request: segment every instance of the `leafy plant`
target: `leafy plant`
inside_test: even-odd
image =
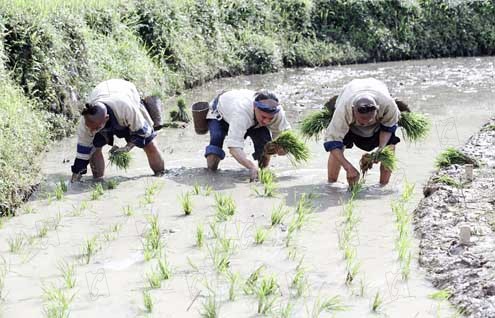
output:
[[[143,301],[146,312],[151,313],[153,310],[154,304],[153,299],[149,291],[148,290],[144,290],[146,291],[143,291]]]
[[[381,296],[379,291],[377,291],[374,298],[371,306],[371,310],[374,312],[376,312],[380,311],[383,305],[383,300]]]
[[[85,240],[83,247],[82,254],[83,259],[84,259],[86,264],[89,264],[90,261],[92,256],[96,253],[99,248],[97,240],[99,238],[96,236],[94,236],[90,239]]]
[[[420,113],[412,112],[401,112],[399,121],[398,126],[402,128],[404,139],[415,142],[422,140],[427,136],[431,126],[429,121],[425,115]]]
[[[109,160],[111,164],[111,165],[115,166],[119,169],[127,171],[128,167],[129,168],[132,161],[132,156],[130,152],[126,151],[122,152],[111,152],[109,156]]]
[[[286,152],[289,159],[293,165],[308,161],[310,157],[309,149],[305,143],[299,139],[299,137],[293,132],[289,130],[281,132],[279,136],[272,141],[273,144],[278,146],[282,148]]]
[[[180,196],[180,201],[185,215],[190,215],[192,211],[192,205],[191,194],[190,192],[186,192]]]
[[[473,164],[476,168],[479,164],[473,159],[466,155],[460,151],[452,147],[449,147],[441,153],[436,159],[435,164],[437,168],[444,168],[454,164],[464,165],[465,164]]]
[[[230,301],[234,301],[236,297],[236,290],[240,280],[240,274],[236,272],[237,273],[233,273],[229,271],[228,273],[227,271],[227,278],[229,282],[229,299]]]
[[[133,216],[135,213],[135,211],[131,205],[127,205],[123,207],[123,214],[128,217]]]
[[[219,316],[219,305],[217,301],[215,296],[209,295],[203,304],[202,307],[201,317],[204,318],[218,318]]]
[[[202,248],[204,243],[204,228],[202,224],[200,224],[197,226],[196,235],[196,245],[200,248]]]
[[[21,233],[19,233],[12,237],[7,238],[7,242],[9,247],[9,251],[13,253],[18,253],[26,244],[27,243],[25,235]]]
[[[236,207],[233,198],[229,196],[225,196],[220,194],[216,194],[218,195],[215,195],[216,209],[216,220],[221,222],[224,221],[228,220],[230,217],[234,215]]]
[[[76,279],[75,275],[76,273],[74,264],[70,264],[66,262],[63,261],[58,264],[58,268],[61,273],[66,288],[71,289],[75,287],[76,283]]]
[[[343,311],[347,310],[347,307],[343,305],[340,296],[335,296],[322,300],[319,296],[317,299],[313,307],[312,313],[312,317],[315,318],[319,317],[321,313],[325,311],[328,312]]]
[[[101,183],[97,183],[93,188],[92,192],[91,193],[91,200],[97,200],[101,198],[102,195],[103,197],[104,191],[103,187]]]
[[[364,177],[367,171],[371,169],[374,163],[379,162],[383,165],[384,168],[390,171],[395,171],[397,164],[397,160],[394,152],[390,146],[387,146],[380,150],[371,153],[367,153],[363,155],[360,161],[360,168]]]
[[[66,193],[68,189],[67,190],[67,185],[64,180],[63,182],[62,180],[57,183],[55,188],[54,191],[55,198],[60,201],[61,200],[63,199],[64,195],[64,193]]]
[[[172,110],[170,113],[170,117],[172,121],[179,121],[187,123],[191,122],[190,121],[190,117],[186,109],[186,103],[184,98],[180,97],[177,100],[177,110]]]
[[[320,134],[325,130],[326,130],[330,123],[333,116],[334,111],[327,108],[323,108],[322,110],[311,113],[302,120],[300,128],[301,132],[304,137],[309,139],[314,137],[316,142],[319,138]]]
[[[158,267],[161,280],[169,280],[172,275],[172,270],[168,262],[165,258],[161,258],[158,262]]]
[[[260,169],[259,172],[259,179],[261,183],[263,186],[263,190],[261,191],[255,187],[254,190],[258,196],[269,197],[273,197],[275,194],[276,186],[274,173],[267,169]]]
[[[427,296],[430,298],[436,300],[448,300],[452,295],[452,293],[447,289],[443,289],[438,291],[437,291]]]
[[[259,287],[258,285],[255,292],[258,302],[258,311],[257,309],[258,314],[265,314],[270,312],[276,299],[276,293],[279,287],[275,277],[271,276],[266,276],[262,278]]]
[[[268,231],[262,227],[260,227],[256,229],[255,236],[255,243],[259,245],[263,244],[268,234]]]
[[[282,223],[283,220],[286,215],[288,215],[289,211],[289,210],[285,208],[283,203],[280,204],[272,209],[271,218],[271,225],[274,226]]]
[[[47,318],[65,318],[69,316],[69,307],[72,302],[75,295],[69,296],[63,290],[59,289],[52,285],[48,286],[42,286],[44,303],[43,308],[44,313]]]

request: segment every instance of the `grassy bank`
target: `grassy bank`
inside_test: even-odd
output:
[[[296,0],[160,0],[132,1],[18,0],[0,0],[1,55],[2,89],[12,100],[0,103],[0,111],[9,114],[14,110],[22,109],[17,118],[5,116],[3,125],[21,130],[33,140],[32,159],[42,148],[49,130],[51,138],[60,138],[71,133],[78,116],[78,110],[89,90],[99,81],[114,77],[121,77],[133,81],[145,93],[169,95],[218,77],[241,74],[274,72],[284,67],[310,66],[435,57],[483,55],[493,54],[495,49],[495,7],[492,1],[444,1],[422,0],[418,1]],[[21,159],[7,156],[8,147],[19,148],[28,141],[10,137],[6,129],[2,129],[0,178],[2,182],[0,213],[5,213],[18,205],[27,185],[36,184],[37,170],[35,164],[23,174],[27,180],[9,180],[12,170],[20,174]],[[39,125],[25,125],[24,122],[43,122]]]

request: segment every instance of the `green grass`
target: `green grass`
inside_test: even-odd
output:
[[[319,296],[316,300],[314,304],[311,317],[316,318],[320,316],[322,312],[328,312],[330,313],[340,311],[344,311],[348,309],[347,307],[342,304],[342,301],[340,296],[335,296],[324,299],[323,299]]]
[[[123,214],[128,217],[133,216],[135,213],[135,211],[131,205],[127,205],[123,207]]]
[[[283,203],[282,203],[277,206],[273,208],[272,207],[271,218],[271,225],[272,227],[276,225],[278,225],[282,223],[284,218],[289,214],[289,210],[285,207]]]
[[[259,286],[256,287],[255,294],[258,301],[258,306],[257,313],[264,315],[271,312],[275,301],[276,301],[278,295],[277,294],[279,287],[275,277],[273,276],[264,276],[261,280]]]
[[[437,291],[428,295],[429,298],[436,300],[448,300],[452,295],[453,294],[449,291],[450,290],[444,289]]]
[[[55,189],[54,190],[54,195],[56,199],[57,200],[61,201],[64,197],[64,193],[66,193],[68,189],[67,188],[67,183],[66,185],[65,181],[59,181],[56,185]]]
[[[200,187],[199,183],[196,182],[193,187],[193,189],[192,193],[195,195],[200,195],[201,193],[201,185]]]
[[[310,157],[310,153],[309,149],[305,143],[292,131],[288,130],[283,132],[272,141],[273,144],[277,145],[286,151],[288,157],[292,164],[295,165],[308,161]]]
[[[83,245],[82,250],[82,257],[85,262],[85,264],[89,264],[91,260],[91,259],[98,250],[100,248],[98,242],[97,243],[98,237],[94,236],[90,239],[86,239]]]
[[[15,236],[7,238],[7,242],[9,247],[9,251],[12,253],[17,253],[21,251],[26,245],[27,244],[27,240],[24,234],[20,233],[19,233],[15,235]]]
[[[68,318],[70,313],[69,307],[74,299],[75,295],[69,296],[65,290],[59,289],[52,285],[48,286],[42,286],[44,303],[43,306],[43,310],[45,317],[50,318]]]
[[[383,299],[379,291],[377,291],[373,299],[371,306],[371,311],[374,312],[378,312],[382,310],[383,306]]]
[[[305,275],[305,269],[299,264],[296,268],[296,272],[293,278],[290,286],[291,288],[296,290],[296,297],[302,297],[309,289],[309,284],[307,279]]]
[[[147,313],[151,313],[153,312],[154,304],[153,299],[149,291],[148,290],[144,290],[146,291],[143,291],[143,302],[145,310]]]
[[[93,185],[93,189],[91,193],[91,200],[98,200],[104,195],[104,191],[103,187],[101,183],[97,183],[94,187]]]
[[[232,197],[224,195],[218,194],[215,195],[216,210],[216,214],[215,216],[217,221],[222,222],[222,221],[226,221],[231,218],[234,214],[236,209],[235,203]]]
[[[204,244],[204,226],[201,224],[200,223],[197,227],[196,232],[196,245],[199,247],[197,248],[202,248]]]
[[[405,140],[413,142],[417,142],[425,139],[429,132],[431,127],[430,121],[428,119],[424,114],[412,112],[401,112],[399,121],[398,126],[402,128],[403,135]]]
[[[209,295],[205,300],[202,305],[201,317],[204,318],[218,318],[219,316],[219,304],[216,300],[215,296]]]
[[[472,164],[476,167],[479,165],[476,161],[460,151],[452,147],[449,147],[437,156],[435,163],[435,166],[440,169],[441,168],[445,168],[451,165],[456,164],[462,165],[467,164]]]
[[[150,226],[150,228],[145,234],[143,245],[143,252],[145,261],[148,261],[154,258],[160,257],[162,253],[163,249],[163,242],[161,236],[161,232],[160,227],[158,221],[158,215],[152,215],[147,218]]]
[[[112,180],[107,180],[105,183],[105,185],[106,189],[111,190],[116,189],[119,183],[117,180],[111,179]]]
[[[254,240],[257,245],[260,245],[264,243],[268,235],[268,230],[262,227],[260,227],[256,229]]]
[[[193,207],[192,203],[191,194],[190,192],[185,192],[187,193],[182,194],[179,199],[181,203],[182,209],[185,215],[190,215],[192,211]]]
[[[276,193],[277,186],[275,181],[275,177],[274,173],[267,169],[260,169],[259,172],[259,180],[263,187],[263,189],[261,190],[257,189],[259,188],[254,188],[254,190],[258,196],[265,197],[274,197]]]
[[[109,155],[109,159],[110,163],[118,169],[127,171],[128,167],[129,168],[132,161],[132,156],[130,152],[114,152]]]
[[[432,181],[436,183],[440,183],[456,188],[460,188],[462,187],[462,183],[455,180],[451,177],[448,175],[441,175],[443,176],[438,176],[433,178]]]
[[[252,295],[255,291],[256,286],[261,274],[265,267],[264,265],[261,265],[253,271],[250,275],[246,280],[243,287],[243,290],[246,295]]]
[[[237,288],[239,284],[240,280],[240,274],[236,272],[236,273],[229,272],[226,273],[229,284],[229,301],[235,301]]]
[[[63,261],[58,264],[58,268],[61,275],[63,279],[64,284],[67,289],[71,289],[75,287],[76,285],[76,279],[75,274],[76,276],[75,264],[70,264],[64,261]]]
[[[167,258],[162,258],[158,260],[158,265],[159,273],[161,280],[167,280],[171,278],[172,276],[172,270],[170,266],[170,265],[166,259]]]
[[[328,110],[327,108],[323,108],[322,110],[314,112],[305,117],[302,121],[300,126],[300,130],[303,136],[308,139],[313,138],[318,142],[319,137],[324,130],[326,130],[330,123],[333,116],[333,111]]]

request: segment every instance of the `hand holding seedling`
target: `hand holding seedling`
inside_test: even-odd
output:
[[[353,166],[352,165],[346,169],[347,179],[349,186],[351,187],[358,183],[359,182],[360,174],[357,169]]]
[[[253,168],[251,169],[250,170],[250,182],[253,182],[258,181],[258,170],[257,168]]]

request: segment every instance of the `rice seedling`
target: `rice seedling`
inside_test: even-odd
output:
[[[42,222],[40,227],[37,230],[37,237],[40,238],[45,238],[48,233],[49,229],[49,225],[44,222]]]
[[[270,170],[266,169],[260,169],[259,172],[259,180],[263,186],[263,190],[259,190],[258,188],[254,188],[254,190],[258,196],[267,197],[271,197],[275,196],[275,191],[277,187],[277,186],[275,182],[275,175]]]
[[[404,188],[403,192],[401,196],[401,200],[405,202],[409,201],[411,198],[415,188],[415,185],[411,183],[410,183],[406,180],[404,184]]]
[[[58,268],[60,272],[63,279],[64,284],[67,289],[71,289],[75,287],[76,283],[76,279],[75,275],[76,273],[74,264],[70,264],[64,261],[60,261],[58,265]]]
[[[93,188],[93,189],[91,193],[91,200],[97,200],[101,198],[102,195],[103,197],[104,191],[102,184],[98,183]]]
[[[199,184],[199,183],[196,182],[193,187],[193,189],[192,193],[195,195],[200,195],[201,193],[201,188]]]
[[[128,217],[132,216],[136,213],[135,212],[134,208],[130,205],[127,205],[123,207],[123,214]]]
[[[154,202],[154,197],[156,193],[158,193],[161,188],[161,183],[157,182],[153,182],[153,183],[146,187],[144,196],[143,200],[144,204],[150,204]]]
[[[255,294],[258,301],[258,311],[257,309],[258,314],[266,314],[271,312],[274,303],[277,297],[276,293],[279,289],[278,284],[274,276],[265,276],[260,280],[260,285],[256,287]]]
[[[309,284],[307,279],[305,275],[305,269],[299,264],[296,268],[296,272],[290,286],[291,288],[296,290],[296,296],[299,297],[303,296],[308,289],[309,291]]]
[[[205,196],[211,196],[209,195],[213,192],[213,188],[209,185],[205,185],[204,188],[204,192]]]
[[[24,214],[32,214],[36,213],[36,212],[32,206],[24,206],[22,210]]]
[[[158,222],[158,215],[152,215],[148,217],[148,221],[150,225],[150,229],[146,232],[143,245],[144,245],[144,255],[145,261],[149,261],[152,258],[161,256],[163,245],[161,238],[161,233],[160,228]]]
[[[236,272],[237,273],[233,273],[229,271],[228,273],[227,271],[227,278],[229,282],[229,299],[230,301],[234,301],[236,297],[236,291],[239,284],[240,278],[240,274]]]
[[[234,253],[236,247],[233,239],[225,237],[218,237],[218,239],[217,244],[218,242],[221,249],[221,251],[230,255]]]
[[[7,242],[9,247],[9,251],[12,253],[17,253],[21,251],[26,245],[27,241],[25,236],[23,233],[19,233],[15,235],[15,236],[7,238]]]
[[[359,272],[360,268],[360,263],[353,260],[347,262],[347,271],[345,283],[348,286],[352,284],[357,276]]]
[[[383,306],[383,299],[381,296],[379,291],[377,291],[374,297],[371,307],[372,312],[377,312],[381,311],[381,310]]]
[[[397,164],[397,159],[393,150],[388,145],[382,149],[375,151],[371,153],[364,153],[360,161],[360,168],[363,176],[363,178],[367,171],[371,169],[374,163],[380,162],[384,168],[390,171],[395,171]]]
[[[172,270],[169,263],[168,262],[165,258],[162,258],[158,260],[158,267],[161,280],[167,280],[171,278],[172,274]]]
[[[95,236],[90,239],[86,239],[83,245],[82,252],[82,257],[85,261],[86,264],[89,264],[90,261],[92,256],[96,253],[99,248],[99,246],[97,240],[98,238],[99,237]]]
[[[262,227],[260,227],[256,229],[256,230],[254,239],[256,244],[259,245],[263,244],[267,237],[268,233],[268,231]]]
[[[112,190],[116,188],[117,188],[118,184],[119,184],[117,180],[113,179],[109,179],[111,180],[106,181],[105,185],[107,190]]]
[[[180,97],[177,100],[177,110],[173,109],[175,110],[170,111],[170,117],[172,121],[178,121],[186,123],[190,123],[190,117],[186,109],[186,103],[184,98]]]
[[[220,194],[216,195],[215,194],[216,210],[216,220],[221,222],[230,219],[230,217],[234,215],[236,207],[233,198],[229,196],[225,196]]]
[[[278,146],[282,148],[286,152],[289,159],[292,164],[295,165],[299,164],[299,163],[308,161],[310,157],[309,149],[305,143],[299,139],[299,137],[292,131],[288,130],[283,132],[276,138],[272,142],[273,144]]]
[[[288,318],[293,317],[292,312],[293,312],[294,304],[289,300],[286,305],[282,308],[281,309],[279,316],[282,318]]]
[[[219,233],[218,224],[219,223],[214,222],[213,223],[209,223],[209,225],[211,236],[212,238],[216,239],[220,237]]]
[[[425,139],[429,132],[430,128],[430,122],[427,117],[423,114],[414,112],[401,112],[399,121],[398,125],[401,129],[404,139],[412,142],[416,142]]]
[[[218,318],[219,316],[219,305],[214,295],[209,295],[206,300],[203,302],[202,307],[201,317],[204,318]]]
[[[288,259],[291,260],[295,260],[298,254],[297,253],[297,248],[292,246],[288,248]]]
[[[320,134],[325,130],[326,130],[330,123],[333,116],[333,111],[327,108],[323,108],[322,110],[311,113],[302,120],[300,128],[302,134],[305,138],[309,139],[314,137],[315,141],[318,141]]]
[[[462,165],[467,164],[473,164],[473,166],[478,167],[479,165],[476,160],[473,159],[468,156],[460,151],[452,147],[448,147],[448,148],[438,155],[435,162],[435,166],[440,169],[441,168],[445,168],[451,165],[456,164]]]
[[[151,270],[153,271],[149,272],[146,276],[146,279],[150,288],[153,289],[157,289],[161,287],[161,283],[162,281],[161,276],[159,271]]]
[[[68,296],[63,290],[59,289],[52,285],[48,286],[42,286],[44,303],[43,308],[44,313],[46,318],[65,318],[69,317],[69,307],[73,300],[76,295]]]
[[[192,211],[192,205],[191,194],[190,192],[186,192],[180,196],[180,200],[184,214],[186,215],[190,215]]]
[[[265,267],[266,266],[262,265],[252,272],[244,284],[243,290],[246,295],[250,295],[254,293],[255,291],[256,285],[261,273]]]
[[[199,224],[197,227],[196,232],[196,245],[199,247],[197,248],[202,248],[204,244],[204,229],[203,224]]]
[[[130,152],[129,152],[123,151],[125,152],[111,152],[109,156],[109,158],[110,164],[121,170],[123,170],[127,171],[132,161],[132,156]]]
[[[146,291],[143,291],[143,300],[145,311],[148,313],[152,313],[154,305],[153,299],[149,291],[148,290],[144,290]]]
[[[63,182],[62,180],[57,183],[55,188],[54,191],[54,195],[56,199],[57,200],[59,201],[63,199],[64,197],[64,193],[66,193],[68,189],[67,190],[67,185],[64,180]]]
[[[208,254],[210,258],[217,273],[223,273],[227,272],[230,266],[230,253],[225,251],[222,247],[217,244],[213,245],[215,246],[207,245]]]
[[[271,217],[271,224],[272,228],[273,226],[281,224],[284,218],[289,214],[289,210],[285,207],[283,203],[279,204],[279,205],[272,208]]]
[[[401,267],[401,276],[403,280],[408,280],[408,279],[410,275],[410,266],[412,257],[412,253],[410,252],[409,252],[406,258]]]
[[[452,295],[452,293],[447,289],[444,289],[437,291],[428,295],[428,296],[430,299],[439,300],[448,300]]]
[[[72,207],[74,208],[72,212],[71,211],[71,216],[80,216],[82,213],[83,212],[88,209],[89,205],[88,201],[84,200],[85,201],[82,201],[78,207],[74,206]]]
[[[343,311],[347,310],[347,307],[343,305],[340,296],[335,296],[322,300],[320,296],[319,295],[313,306],[311,317],[316,318],[320,316],[322,312],[330,312]]]
[[[445,184],[446,185],[456,188],[462,188],[462,183],[459,182],[455,180],[451,177],[447,175],[441,175],[443,176],[439,176],[432,178],[432,182]]]

